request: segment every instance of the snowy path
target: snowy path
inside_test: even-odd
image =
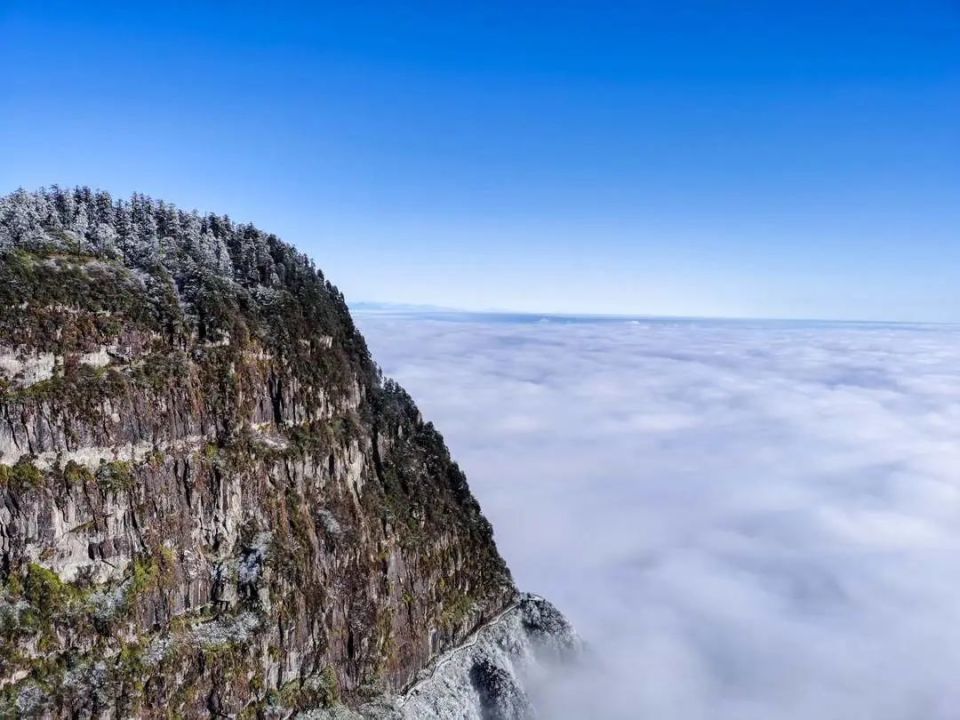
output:
[[[518,603],[514,602],[488,621],[477,628],[473,631],[466,642],[448,651],[437,660],[427,676],[417,681],[400,696],[397,703],[397,708],[403,708],[408,699],[412,697],[423,684],[433,679],[437,671],[459,655],[463,651],[475,646],[479,640],[482,631],[497,624],[510,612],[518,607]]]

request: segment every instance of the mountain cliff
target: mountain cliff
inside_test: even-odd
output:
[[[526,699],[490,690],[515,686],[517,673],[504,658],[523,659],[529,639],[549,637],[556,647],[573,648],[576,636],[548,604],[518,594],[485,518],[440,436],[399,386],[382,378],[339,293],[307,258],[269,234],[220,216],[188,213],[140,195],[122,202],[87,189],[17,192],[0,203],[0,717],[286,717],[356,709],[387,716],[433,717],[426,708],[410,713],[427,696],[473,705],[462,717],[523,717]],[[431,687],[457,665],[470,692]],[[436,664],[451,653],[460,653],[457,663]]]

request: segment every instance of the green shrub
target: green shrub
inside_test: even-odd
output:
[[[112,462],[101,461],[97,474],[98,483],[105,489],[109,491],[115,491],[128,490],[132,488],[134,479],[133,470],[131,463],[126,461],[110,461]]]
[[[0,486],[9,486],[16,490],[25,490],[40,487],[43,482],[43,473],[33,462],[32,456],[24,455],[12,466],[0,464]]]
[[[64,611],[75,592],[73,588],[63,582],[57,573],[37,563],[31,563],[28,567],[23,583],[24,595],[28,601],[42,618],[47,619],[53,618]]]
[[[72,460],[69,460],[63,470],[63,478],[66,483],[71,486],[80,486],[92,481],[94,477],[90,470],[84,466]]]

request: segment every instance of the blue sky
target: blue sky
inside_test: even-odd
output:
[[[50,184],[90,184],[123,196],[137,190],[189,207],[222,212],[275,232],[312,255],[351,300],[553,312],[936,320],[960,320],[960,14],[955,2],[372,3],[14,2],[0,7],[0,62],[7,71],[0,99],[0,191]]]

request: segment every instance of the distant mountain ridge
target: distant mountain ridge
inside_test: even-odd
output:
[[[348,303],[352,312],[418,313],[425,312],[431,313],[452,312],[463,312],[462,310],[446,307],[427,304],[417,304],[362,301]]]

